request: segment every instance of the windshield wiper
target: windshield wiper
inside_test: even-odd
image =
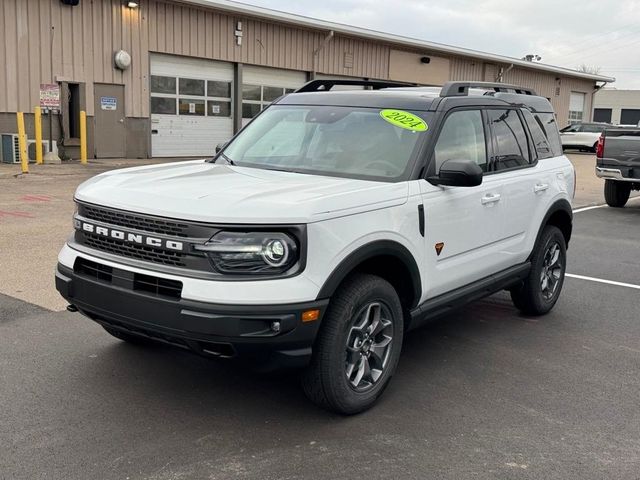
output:
[[[223,153],[221,152],[220,152],[211,160],[216,163],[217,163],[218,158],[222,158],[226,161],[228,165],[235,166],[235,162],[230,158]]]

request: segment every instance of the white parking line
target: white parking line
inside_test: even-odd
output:
[[[608,207],[608,205],[606,204],[600,204],[602,205],[597,205],[580,208],[573,210],[573,213],[578,213],[589,210],[603,208]],[[628,202],[629,202],[640,199],[640,196],[637,196],[629,198]]]
[[[603,205],[599,205],[586,207],[573,210],[573,213],[578,213],[589,210],[602,208],[608,206],[605,204]]]
[[[618,286],[640,290],[640,285],[626,283],[597,278],[567,273],[565,276],[567,277],[574,278],[582,280],[590,281],[607,284],[611,285]]]

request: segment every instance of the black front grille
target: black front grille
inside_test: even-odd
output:
[[[155,217],[138,215],[127,212],[91,206],[84,204],[79,204],[79,213],[88,219],[104,223],[132,229],[172,236],[181,237],[187,237],[189,228],[188,224]]]
[[[136,273],[134,274],[133,289],[135,290],[153,294],[155,296],[161,296],[181,299],[182,286],[182,282],[153,276]]]
[[[89,247],[109,253],[122,256],[169,266],[186,267],[185,254],[181,252],[174,252],[143,245],[122,242],[118,240],[86,232],[82,232],[83,238],[83,244]]]
[[[79,257],[78,257],[74,265],[74,269],[75,273],[94,279],[110,283],[112,282],[113,274],[113,268],[108,266],[104,265]]]

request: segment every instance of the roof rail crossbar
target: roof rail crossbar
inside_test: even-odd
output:
[[[417,86],[416,84],[401,82],[374,80],[354,80],[332,79],[316,79],[308,82],[294,92],[297,93],[327,91],[336,86],[358,86],[369,87],[374,90],[386,88],[403,87],[413,87]]]
[[[451,81],[444,84],[440,93],[440,97],[468,96],[470,88],[480,88],[494,91],[495,92],[505,92],[529,95],[537,95],[534,89],[509,84],[488,82],[465,82]]]

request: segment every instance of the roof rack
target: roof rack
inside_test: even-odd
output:
[[[325,91],[331,90],[335,86],[357,86],[370,87],[374,90],[377,90],[385,88],[404,87],[415,87],[417,84],[401,82],[373,80],[354,80],[332,79],[316,79],[308,82],[304,85],[296,90],[294,93]]]
[[[440,93],[440,97],[445,97],[468,96],[470,88],[481,88],[491,90],[495,92],[500,92],[521,94],[528,95],[537,95],[533,89],[501,83],[483,82],[463,82],[451,81],[444,84]]]

